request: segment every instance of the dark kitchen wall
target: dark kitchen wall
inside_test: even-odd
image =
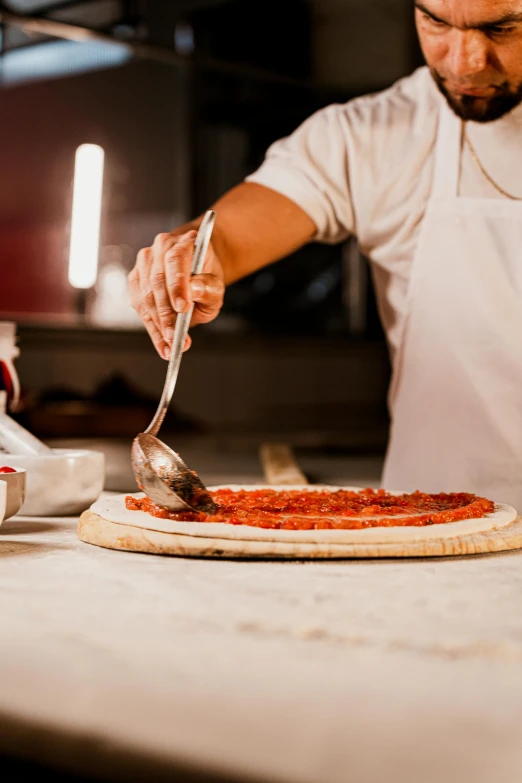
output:
[[[100,143],[106,151],[103,244],[124,244],[135,250],[151,241],[155,234],[186,219],[189,209],[187,204],[188,182],[184,103],[181,99],[182,73],[166,65],[141,61],[114,69],[0,90],[0,147],[3,151],[0,182],[0,247],[2,267],[2,284],[0,288],[0,312],[72,313],[73,300],[66,274],[75,147],[85,142]]]
[[[230,0],[171,2],[148,0],[138,5],[145,10],[135,36],[171,50],[176,40],[205,60],[200,68],[136,59],[120,67],[0,89],[0,143],[3,150],[0,181],[0,318],[12,317],[20,323],[22,357],[17,361],[28,399],[34,399],[33,422],[45,420],[44,403],[53,407],[73,398],[101,401],[100,394],[143,394],[153,401],[161,389],[164,368],[125,302],[125,327],[106,330],[90,304],[100,301],[97,290],[87,296],[88,321],[77,317],[78,298],[66,279],[74,152],[79,143],[98,142],[106,149],[106,166],[101,253],[101,273],[107,258],[117,257],[128,271],[138,250],[152,241],[157,232],[168,230],[201,211],[260,164],[269,143],[290,132],[317,108],[387,86],[421,62],[413,31],[411,0]],[[230,287],[220,319],[194,333],[194,348],[188,355],[175,404],[210,427],[280,433],[285,422],[296,432],[310,432],[310,442],[335,442],[357,449],[383,449],[386,437],[385,400],[389,366],[366,263],[353,242],[335,247],[312,244],[277,264]],[[109,289],[105,312],[110,316],[118,303]],[[40,433],[49,438],[57,418],[51,417]],[[76,425],[64,414],[64,430],[74,435]],[[132,386],[127,392],[118,384],[122,378]]]
[[[416,61],[409,0],[265,0],[223,0],[219,2],[148,2],[130,4],[145,11],[137,31],[149,41],[172,48],[180,25],[192,31],[196,55],[218,64],[225,62],[237,68],[231,73],[212,66],[194,71],[140,60],[118,68],[0,89],[0,137],[2,156],[0,184],[0,251],[4,276],[0,291],[0,313],[73,314],[75,298],[66,280],[74,148],[86,141],[100,142],[107,150],[102,245],[119,246],[128,267],[140,247],[150,243],[157,232],[167,230],[202,210],[259,165],[270,142],[289,133],[312,112],[332,101],[343,101],[363,91],[384,87],[412,68]],[[341,250],[317,246],[305,249],[270,272],[271,280],[254,278],[238,285],[228,296],[226,308],[262,329],[267,287],[276,309],[278,296],[283,302],[289,293],[284,279],[290,279],[298,292],[290,318],[277,318],[275,328],[319,331],[325,317],[320,308],[340,309]],[[337,300],[298,311],[316,277],[331,266]],[[274,76],[252,75],[252,67]],[[91,2],[89,22],[94,20]]]

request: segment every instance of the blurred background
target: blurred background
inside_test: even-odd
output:
[[[125,0],[72,1],[11,0],[1,3],[0,50],[0,320],[17,323],[22,398],[16,417],[40,437],[57,444],[96,438],[108,449],[127,442],[149,422],[162,388],[166,364],[158,358],[128,301],[126,279],[139,249],[150,244],[157,233],[170,230],[205,210],[215,199],[259,166],[269,143],[293,131],[302,120],[321,107],[385,88],[421,64],[410,0]],[[220,319],[193,332],[194,346],[184,359],[172,409],[165,426],[171,441],[193,450],[197,467],[207,480],[219,479],[219,458],[242,479],[252,474],[249,464],[261,440],[286,440],[294,446],[313,480],[343,480],[349,462],[352,477],[376,483],[388,435],[386,397],[390,368],[372,287],[371,272],[354,239],[336,247],[312,244],[284,260],[230,287]],[[98,144],[104,152],[99,261],[94,281],[73,280],[70,273],[71,224],[76,150],[81,144]],[[108,489],[126,489],[124,477],[108,473]]]

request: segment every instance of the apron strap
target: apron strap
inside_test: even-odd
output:
[[[447,104],[445,100],[441,98],[441,106],[439,114],[439,126],[435,152],[434,169],[434,177],[432,191],[432,198],[444,199],[458,197],[462,140],[462,122]]]

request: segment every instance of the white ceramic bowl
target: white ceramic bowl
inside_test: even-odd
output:
[[[102,452],[87,450],[53,449],[53,456],[4,455],[5,463],[16,468],[23,468],[27,471],[26,494],[21,513],[26,516],[67,516],[79,514],[88,508],[99,496],[103,489],[105,474],[105,458]]]
[[[0,480],[0,525],[1,525],[5,515],[7,495],[7,483]]]
[[[26,482],[26,470],[17,467],[15,472],[0,473],[0,481],[5,482],[6,486],[6,506],[3,518],[4,521],[17,514],[20,510],[25,498]],[[4,455],[0,454],[0,466],[7,465],[14,468],[16,466],[10,464],[9,459],[3,459]],[[1,510],[1,500],[0,502],[0,512]],[[2,519],[0,513],[0,520]]]

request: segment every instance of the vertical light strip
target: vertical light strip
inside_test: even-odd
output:
[[[69,282],[74,288],[87,289],[95,284],[97,277],[100,230],[104,161],[104,151],[100,146],[92,144],[82,144],[76,151],[72,210],[71,237],[69,261]]]

